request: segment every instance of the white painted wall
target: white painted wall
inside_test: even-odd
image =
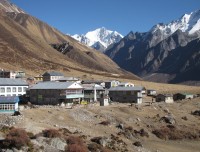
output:
[[[0,86],[0,96],[18,96],[26,94],[26,89],[29,87],[27,86]],[[2,88],[4,88],[5,91],[3,92]],[[16,88],[16,92],[15,89],[14,88]]]
[[[79,84],[75,82],[70,86],[67,88],[74,89],[82,89],[83,87]]]
[[[165,100],[166,103],[173,103],[174,101],[173,102],[173,97],[166,97]]]

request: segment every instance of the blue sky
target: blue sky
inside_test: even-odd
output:
[[[84,34],[89,31],[93,30],[100,27],[104,27],[108,29],[117,31],[123,35],[127,35],[130,31],[139,32],[145,32],[149,30],[154,25],[158,23],[167,23],[179,18],[184,14],[200,9],[200,0],[55,0],[10,0],[15,4],[31,15],[36,17],[54,27],[64,33],[73,34]]]

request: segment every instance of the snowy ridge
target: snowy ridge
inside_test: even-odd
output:
[[[188,32],[189,34],[193,34],[197,31],[200,30],[200,10],[193,12],[192,13],[183,15],[181,18],[168,24],[161,24],[163,23],[155,25],[150,31],[150,32],[154,32],[153,33],[157,31],[158,30],[162,31],[162,32],[165,36],[169,36],[178,30],[178,29],[182,31],[183,32]]]
[[[76,34],[72,36],[75,39],[81,42],[82,43],[92,47],[97,48],[96,44],[97,45],[102,45],[100,46],[105,48],[104,49],[106,48],[113,43],[116,43],[120,41],[123,37],[122,35],[115,31],[107,30],[106,28],[102,27],[103,28],[99,28],[93,31],[91,31],[87,33],[84,36],[83,34],[81,35]]]

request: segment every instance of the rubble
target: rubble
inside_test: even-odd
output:
[[[22,115],[15,116],[11,115],[1,115],[0,126],[12,126],[18,123],[24,119],[24,116]]]

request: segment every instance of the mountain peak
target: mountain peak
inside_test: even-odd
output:
[[[106,27],[100,27],[102,28],[98,28],[92,31],[87,32],[85,35],[80,35],[76,34],[72,36],[74,38],[82,43],[83,43],[96,49],[99,48],[104,49],[99,51],[103,52],[109,45],[110,45],[114,43],[118,42],[124,37],[121,34],[116,31],[112,31],[105,28]],[[99,45],[101,46],[96,46]]]
[[[192,34],[199,30],[200,30],[200,10],[195,11],[188,14],[184,14],[182,17],[177,20],[171,22],[167,24],[160,23],[152,27],[153,28],[149,31],[152,32],[154,32],[153,33],[159,30],[167,37],[169,36],[178,30],[178,29],[182,31],[183,32],[189,32],[187,33]]]

